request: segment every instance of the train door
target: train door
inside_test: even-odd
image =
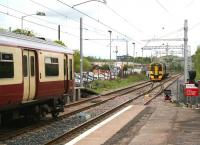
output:
[[[67,90],[67,86],[68,88],[67,83],[68,70],[68,66],[67,68],[68,64],[67,61],[68,63],[67,59],[68,61],[67,55],[65,55],[64,62],[64,89],[66,94]]]
[[[67,65],[68,63],[68,67],[67,71],[68,69],[68,74],[67,79],[68,83],[66,84],[68,84],[67,89],[68,87],[68,93],[71,94],[73,93],[74,85],[74,76],[72,75],[74,75],[73,60],[73,55],[68,55],[68,59],[66,60],[68,60]]]
[[[30,101],[34,99],[36,90],[36,80],[35,71],[36,73],[35,68],[35,55],[34,51],[32,51],[24,50],[23,53],[23,68],[24,84],[24,89],[23,98],[23,102]]]

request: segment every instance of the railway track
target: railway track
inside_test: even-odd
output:
[[[55,139],[52,140],[46,143],[45,144],[45,145],[49,145],[56,144],[62,142],[67,138],[68,138],[74,134],[75,134],[86,128],[92,124],[95,124],[98,120],[102,120],[101,119],[106,117],[107,116],[108,116],[121,108],[126,105],[130,103],[139,98],[147,93],[151,92],[149,90],[131,99],[120,104],[114,108],[107,111],[97,116],[96,117],[89,120],[82,124],[81,124],[78,126],[69,131]],[[167,82],[175,78],[175,80],[176,80],[178,76],[174,76],[176,77],[170,78],[170,79],[165,81],[160,84],[153,86],[153,85],[149,88],[152,90],[159,89],[159,90],[152,98],[148,100],[143,102],[143,103],[141,104],[146,105],[149,103],[159,95],[163,92],[164,87],[163,85]],[[171,82],[166,86],[168,86],[173,83]],[[158,88],[161,87],[161,89]]]
[[[92,98],[87,98],[77,102],[69,104],[65,106],[65,112],[60,115],[58,119],[58,120],[62,120],[64,118],[69,117],[73,115],[88,109],[99,105],[104,103],[117,97],[120,95],[123,95],[147,85],[151,85],[153,83],[149,81],[144,81],[144,82],[133,85],[120,89],[100,95],[91,97]],[[6,131],[7,130],[0,130],[0,141],[8,140],[9,139],[18,136],[27,132],[36,130],[36,129],[51,123],[55,122],[55,120],[49,119],[45,120],[45,121],[37,123],[34,125],[30,125],[23,127],[19,129]]]
[[[148,81],[146,82],[145,82],[132,86],[111,92],[87,99],[86,99],[82,101],[76,102],[72,104],[67,105],[65,106],[66,110],[65,113],[62,114],[62,117],[68,117],[77,113],[91,108],[102,104],[108,101],[116,98],[129,93],[145,87],[151,86],[153,83]]]
[[[21,137],[19,132],[17,136],[11,136],[8,138],[12,137],[12,139],[8,141],[9,140],[4,140],[6,141],[1,143],[3,143],[18,142],[20,137],[20,140],[26,140],[27,136],[33,136],[36,134],[41,137],[40,141],[34,141],[34,138],[30,139],[31,144],[56,144],[60,142],[62,142],[63,138],[68,137],[73,134],[78,132],[91,124],[95,123],[96,121],[109,115],[118,110],[124,106],[139,98],[143,98],[141,97],[150,92],[150,90],[155,90],[155,89],[160,87],[162,85],[159,83],[154,83],[154,85],[150,82],[143,82],[145,83],[137,84],[137,85],[126,88],[121,91],[119,90],[115,92],[111,92],[106,95],[106,94],[83,100],[66,106],[67,109],[68,107],[68,111],[61,115],[58,121],[49,121],[45,123],[48,125],[39,125],[35,128],[37,129],[32,129],[31,133],[27,134],[26,133],[26,137],[22,136]],[[132,92],[133,93],[132,97],[129,97],[125,95],[128,94]],[[47,131],[47,135],[42,134],[42,135],[39,133]],[[28,129],[24,129],[24,132],[27,132],[27,130],[31,130],[30,128]],[[143,104],[148,104],[148,103],[143,101]],[[61,128],[57,130],[58,126],[61,126]],[[106,104],[110,107],[105,107],[106,105],[104,104]],[[150,100],[147,101],[150,102],[153,98]],[[41,128],[43,128],[43,131],[41,131]],[[65,124],[64,127],[61,125]],[[54,139],[52,141],[52,138],[56,138]],[[103,106],[104,107],[99,107],[99,106]],[[62,130],[63,131],[58,131],[58,130]],[[44,136],[43,139],[41,136]],[[89,116],[87,119],[87,115]],[[79,113],[82,112],[82,114]],[[104,111],[99,111],[102,110]],[[51,137],[46,137],[49,136]]]

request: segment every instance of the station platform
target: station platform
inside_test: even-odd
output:
[[[73,145],[71,144],[82,145],[90,144],[95,145],[108,145],[112,144],[119,145],[125,144],[130,145],[200,145],[200,110],[193,109],[189,108],[176,107],[176,105],[168,102],[155,106],[148,107],[136,105],[132,105],[120,111],[106,120],[82,134],[78,137],[67,143],[67,145]]]
[[[144,126],[143,126],[137,134],[131,141],[128,145],[199,145],[200,143],[200,114],[199,110],[193,110],[188,108],[184,108],[176,107],[173,105],[167,104],[169,105],[161,106],[157,106],[156,110],[155,111]]]

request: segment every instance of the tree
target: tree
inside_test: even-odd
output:
[[[109,67],[109,65],[107,64],[105,64],[101,66],[100,69],[103,70],[110,70]]]
[[[54,42],[63,46],[66,46],[65,43],[60,40],[55,40]]]
[[[129,66],[126,64],[123,66],[123,71],[127,71]]]
[[[12,31],[13,33],[20,34],[28,36],[34,36],[36,35],[32,32],[34,31],[31,31],[23,29],[16,29]]]
[[[76,50],[74,55],[74,59],[75,63],[74,62],[75,66],[75,72],[80,72],[80,52]],[[91,63],[85,58],[83,58],[83,71],[90,71],[92,67]]]
[[[0,32],[6,32],[7,30],[8,29],[0,28]]]
[[[200,59],[200,46],[198,46],[197,50],[194,57],[194,65],[196,72],[196,78],[199,79],[200,79],[200,63],[199,65]]]

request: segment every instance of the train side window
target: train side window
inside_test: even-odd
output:
[[[35,65],[34,56],[31,56],[31,60],[30,58],[31,64],[31,76],[34,76],[35,74]]]
[[[59,74],[59,67],[58,58],[49,57],[45,57],[45,75],[48,76],[58,76]]]
[[[13,58],[13,54],[7,53],[0,53],[0,78],[13,78],[14,76],[14,65]]]
[[[69,80],[72,80],[72,74],[73,76],[72,69],[72,59],[69,59],[69,73],[70,77],[69,75]]]
[[[27,67],[27,56],[25,54],[23,57],[23,73],[24,77],[27,77],[28,72]]]

